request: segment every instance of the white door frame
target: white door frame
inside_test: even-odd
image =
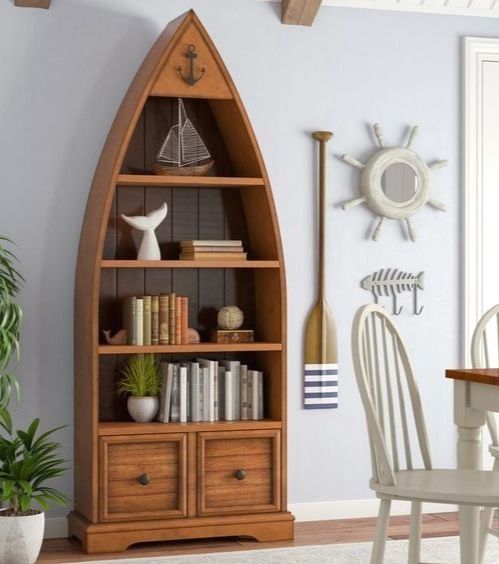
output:
[[[482,228],[484,191],[482,151],[483,145],[483,62],[499,61],[499,39],[471,37],[465,37],[464,42],[464,169],[464,308],[464,361],[469,367],[471,339],[476,323],[483,313],[483,232]]]

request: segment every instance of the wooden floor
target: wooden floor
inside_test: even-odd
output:
[[[305,522],[295,523],[295,537],[294,541],[260,543],[247,539],[222,539],[155,543],[135,545],[124,553],[88,556],[82,553],[78,545],[65,539],[53,539],[45,541],[38,562],[39,564],[54,563],[62,564],[103,559],[138,558],[172,555],[183,555],[269,548],[372,541],[376,519],[372,518]],[[423,521],[423,537],[454,536],[458,534],[458,513],[424,514]],[[390,519],[389,539],[404,539],[408,537],[409,527],[409,516],[398,516]]]

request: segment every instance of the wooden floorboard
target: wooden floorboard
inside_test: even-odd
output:
[[[51,539],[44,542],[38,564],[65,564],[103,559],[142,558],[151,558],[168,555],[182,555],[286,547],[342,543],[365,542],[371,541],[374,535],[376,519],[372,518],[305,522],[295,523],[295,537],[294,541],[260,543],[247,539],[224,539],[181,541],[158,543],[146,543],[130,547],[125,553],[87,556],[83,553],[77,543],[62,539]],[[423,537],[454,536],[458,534],[458,513],[442,513],[423,515]],[[391,517],[388,535],[390,539],[404,539],[408,537],[409,529],[409,516]]]

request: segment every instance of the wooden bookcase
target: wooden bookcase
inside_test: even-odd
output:
[[[284,263],[274,204],[264,164],[241,100],[214,46],[192,10],[169,24],[149,53],[131,85],[118,112],[100,158],[89,197],[82,228],[76,276],[75,305],[75,507],[69,518],[69,534],[78,538],[88,553],[120,551],[137,542],[200,537],[241,535],[263,540],[290,539],[293,535],[293,517],[286,508],[286,314]],[[115,392],[121,364],[129,355],[140,352],[155,353],[163,358],[188,359],[200,354],[212,358],[237,358],[264,372],[265,420],[256,421],[169,424],[132,422]],[[103,343],[102,329],[118,330],[122,327],[121,304],[123,296],[172,292],[189,296],[189,325],[199,331],[203,342],[193,345],[151,346],[111,346]],[[183,98],[188,115],[208,146],[216,164],[209,177],[157,176],[151,173],[154,156],[176,116],[177,97]],[[162,261],[135,261],[139,235],[120,219],[120,214],[142,215],[164,203],[168,204],[168,217],[156,231],[162,254]],[[248,261],[179,261],[179,241],[183,239],[241,239],[248,253]],[[246,326],[255,328],[255,343],[228,345],[207,342],[208,331],[216,325],[216,310],[225,305],[236,304],[245,312]],[[205,68],[203,78],[191,86],[178,77],[177,66],[186,67],[185,51],[191,43],[197,48],[196,64]],[[137,478],[144,473],[150,474],[151,482],[143,487]],[[239,481],[234,475],[237,469],[246,469],[246,477]]]

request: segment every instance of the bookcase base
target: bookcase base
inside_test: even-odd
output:
[[[82,544],[83,551],[89,554],[122,552],[135,543],[217,537],[250,537],[260,542],[292,540],[294,535],[293,528],[294,516],[288,512],[235,516],[158,520],[97,524],[91,523],[76,512],[71,512],[68,517],[69,537],[77,538]]]

